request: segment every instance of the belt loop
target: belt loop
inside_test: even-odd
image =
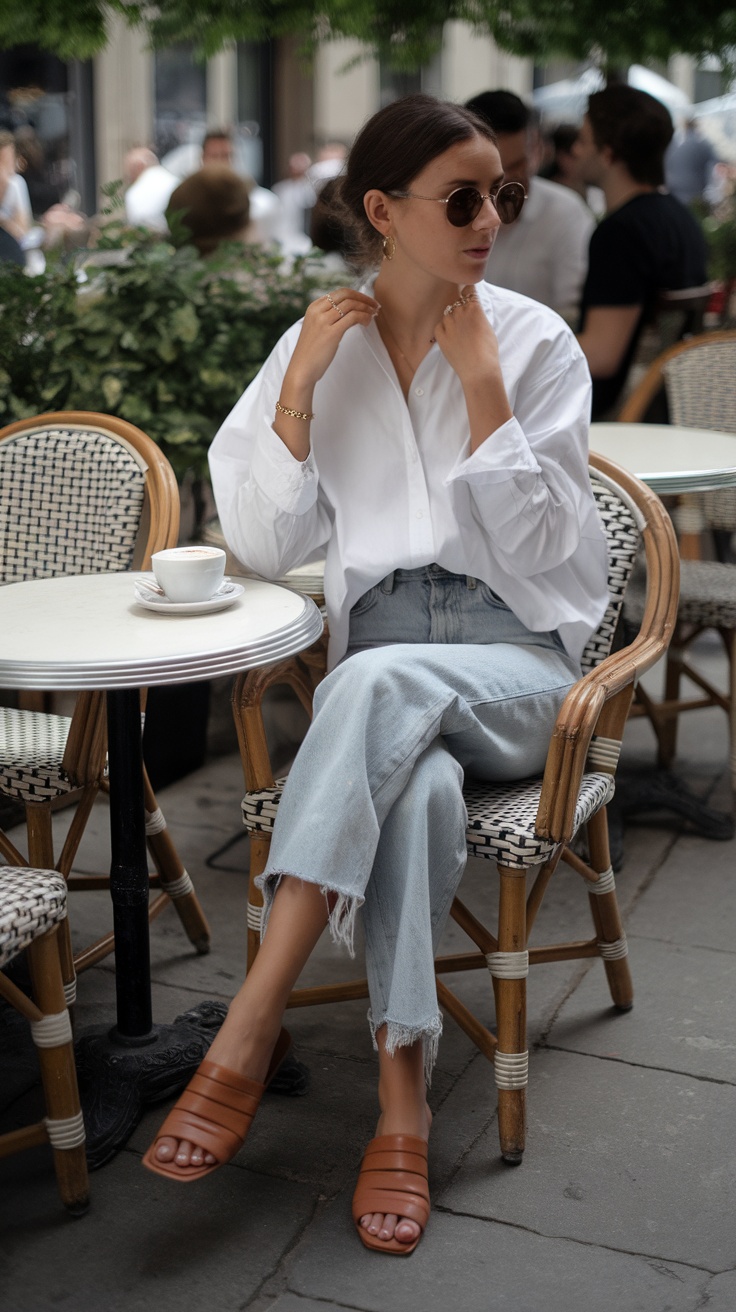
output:
[[[466,584],[467,588],[472,590],[476,588],[477,581],[473,576],[466,575]]]
[[[388,595],[392,594],[394,587],[395,575],[395,571],[393,571],[383,579],[380,585],[382,591]]]

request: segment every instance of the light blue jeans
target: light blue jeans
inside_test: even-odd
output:
[[[555,633],[531,633],[485,583],[432,566],[394,572],[359,599],[352,611],[347,655],[317,688],[312,722],[289,775],[279,808],[268,866],[260,879],[266,902],[264,925],[281,876],[290,874],[338,895],[329,920],[333,938],[352,948],[356,911],[362,906],[372,1034],[385,1023],[387,1051],[423,1038],[427,1079],[434,1063],[442,1027],[432,961],[466,862],[466,812],[462,792],[464,775],[495,781],[518,779],[541,772],[557,711],[580,671]]]

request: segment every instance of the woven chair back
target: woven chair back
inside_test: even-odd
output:
[[[731,341],[704,341],[666,361],[663,367],[670,419],[672,423],[680,426],[709,429],[736,434],[736,333]],[[703,493],[699,499],[706,525],[712,529],[736,530],[736,489],[724,489]],[[734,463],[736,463],[736,442],[734,448]]]
[[[641,519],[640,513],[624,491],[599,472],[591,470],[591,481],[594,497],[603,526],[608,548],[608,577],[609,603],[601,623],[586,645],[581,660],[584,674],[594,668],[610,653],[627,586],[632,573],[641,539],[640,525]]]
[[[146,466],[140,455],[118,437],[98,427],[34,427],[0,441],[0,584],[68,574],[117,572],[131,568],[142,515],[146,486]]]

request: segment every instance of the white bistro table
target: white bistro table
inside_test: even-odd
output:
[[[617,422],[591,423],[589,435],[590,450],[614,461],[635,474],[659,495],[711,490],[736,486],[736,435],[706,429],[688,428],[671,425]]]
[[[635,474],[660,496],[666,496],[736,487],[736,435],[711,430],[671,425],[615,421],[590,424],[589,449],[614,461]],[[628,787],[624,770],[618,773],[617,793],[623,800],[624,814],[646,813],[664,809],[689,819],[704,837],[725,839],[733,836],[733,822],[731,816],[711,811],[671,771],[649,771],[645,779],[638,778]],[[681,535],[682,554],[687,535]],[[688,554],[696,554],[692,546]]]
[[[152,1025],[148,914],[149,880],[146,850],[139,688],[193,682],[278,662],[308,647],[319,637],[323,626],[320,611],[311,599],[286,588],[254,579],[235,579],[245,590],[228,609],[188,615],[155,613],[136,603],[133,586],[136,573],[65,576],[14,583],[0,589],[0,687],[11,689],[105,690],[107,699],[111,838],[111,894],[114,918],[117,1020],[113,1029],[83,1037],[77,1047],[81,1089],[86,1089],[94,1106],[84,1106],[93,1164],[99,1165],[124,1142],[140,1115],[142,1103],[164,1097],[178,1088],[199,1059],[190,1026],[178,1038],[173,1027]],[[146,1049],[146,1057],[136,1061],[135,1050]]]

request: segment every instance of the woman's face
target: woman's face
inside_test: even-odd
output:
[[[499,151],[486,137],[474,136],[451,147],[433,160],[413,178],[406,191],[412,194],[408,199],[389,199],[392,234],[396,243],[396,260],[434,277],[459,286],[480,281],[484,275],[486,263],[501,221],[492,202],[485,199],[475,219],[464,227],[455,227],[448,220],[445,205],[437,202],[445,200],[459,187],[475,187],[484,197],[497,189],[503,178]]]

